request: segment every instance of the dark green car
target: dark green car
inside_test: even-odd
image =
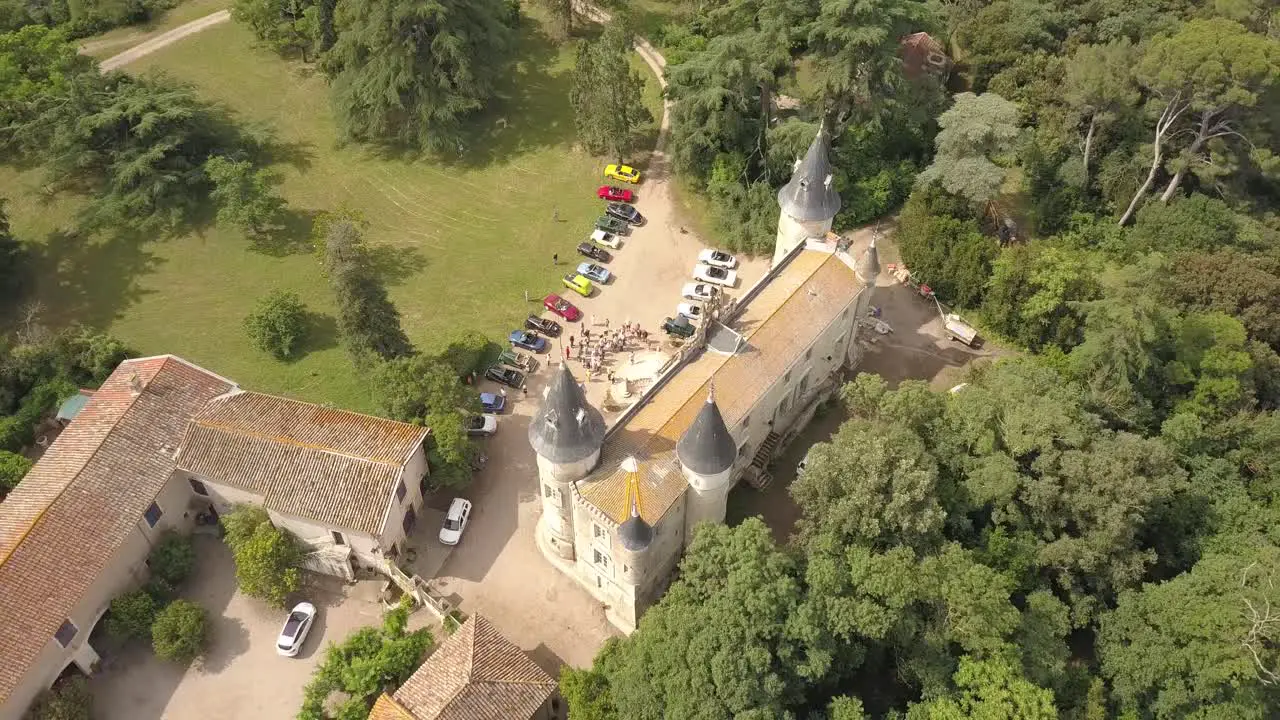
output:
[[[680,315],[675,318],[666,318],[661,328],[670,336],[685,338],[691,337],[695,331],[695,327],[690,323],[688,318],[682,315]]]
[[[606,215],[598,218],[595,223],[595,227],[600,230],[613,233],[617,235],[627,235],[630,227],[629,224],[617,218]]]

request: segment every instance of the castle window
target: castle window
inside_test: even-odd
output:
[[[603,542],[607,544],[609,542],[610,534],[606,529],[597,523],[593,522],[592,525],[592,534],[594,540]]]
[[[548,484],[543,484],[544,492],[544,496],[549,499],[551,499],[558,503],[562,502],[562,497],[560,491]]]
[[[593,549],[593,563],[600,568],[603,572],[611,574],[612,568],[612,560],[609,554],[598,549]]]

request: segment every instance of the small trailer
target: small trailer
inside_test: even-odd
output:
[[[972,347],[977,338],[977,330],[972,326],[965,322],[960,316],[953,313],[943,314],[944,328],[947,334],[951,339],[960,341],[966,345]]]

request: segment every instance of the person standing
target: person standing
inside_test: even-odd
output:
[[[558,257],[558,253],[553,253],[553,264],[558,266],[559,262]]]

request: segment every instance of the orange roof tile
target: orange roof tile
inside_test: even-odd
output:
[[[389,695],[384,692],[380,695],[371,709],[367,720],[417,720],[411,713],[397,702]]]
[[[173,455],[189,419],[211,399],[236,387],[232,382],[170,355],[122,362],[0,507],[0,700],[6,699],[159,494],[174,469]],[[185,508],[162,508],[166,512],[179,512]]]
[[[641,462],[642,518],[655,525],[688,487],[675,454],[676,443],[697,415],[713,381],[717,389],[716,400],[727,425],[732,429],[800,358],[800,351],[813,343],[864,288],[850,266],[834,253],[806,249],[799,254],[746,305],[732,325],[746,340],[745,348],[732,357],[708,350],[681,368],[618,428],[611,429],[596,472],[576,484],[581,497],[618,523],[627,517],[626,473],[618,466],[629,455]]]

